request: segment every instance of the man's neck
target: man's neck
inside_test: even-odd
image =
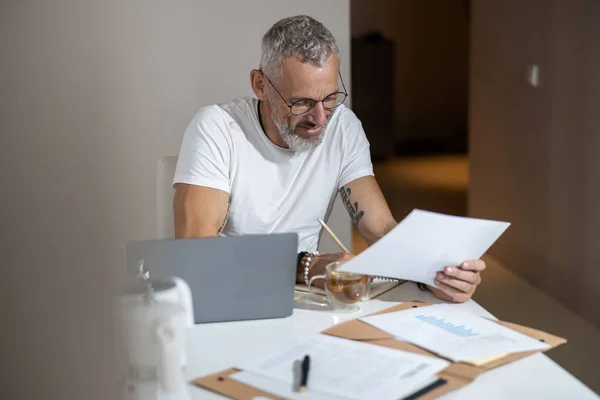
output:
[[[277,127],[271,117],[271,114],[269,109],[265,102],[259,101],[259,119],[264,132],[268,139],[274,144],[280,147],[284,148],[288,148],[288,146],[282,138]]]

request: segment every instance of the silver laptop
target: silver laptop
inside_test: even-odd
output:
[[[127,245],[127,259],[128,271],[133,277],[137,272],[138,261],[143,258],[145,267],[153,278],[163,279],[173,276],[179,277],[187,282],[192,292],[195,322],[201,323],[286,317],[292,315],[293,309],[298,237],[296,233],[281,233],[283,234],[254,235],[193,239],[173,239],[132,242]]]

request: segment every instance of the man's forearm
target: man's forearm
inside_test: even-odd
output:
[[[381,229],[375,231],[362,233],[359,226],[359,231],[365,240],[368,246],[370,246],[383,237],[397,225],[397,222],[393,219],[385,222],[381,224]]]

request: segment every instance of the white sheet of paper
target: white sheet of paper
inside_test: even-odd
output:
[[[420,282],[433,286],[436,273],[446,266],[457,265],[466,260],[479,259],[511,224],[504,222],[447,215],[415,209],[402,221],[382,238],[351,260],[340,266],[339,270],[363,274],[375,275]]]
[[[312,390],[308,390],[301,393],[294,391],[291,385],[287,382],[246,371],[241,371],[228,376],[232,379],[274,395],[287,399],[296,400],[351,400],[340,396],[334,396]]]
[[[287,399],[296,400],[352,400],[345,397],[326,394],[309,389],[301,393],[295,391],[291,388],[290,384],[286,382],[245,371],[241,371],[229,376],[232,379],[274,395]],[[409,395],[436,382],[438,380],[437,376],[426,380],[421,383],[413,381],[410,382],[412,392]]]
[[[321,334],[316,334],[296,342],[291,346],[261,359],[240,366],[241,370],[265,377],[285,382],[292,388],[294,381],[293,365],[296,360],[301,360],[307,353],[311,358],[310,371],[308,381],[308,390],[351,399],[396,399],[405,397],[428,385],[438,372],[446,368],[450,364],[444,360],[361,342],[344,339]]]
[[[501,354],[547,349],[549,345],[534,339],[494,322],[467,312],[456,309],[456,305],[446,304],[440,304],[361,318],[361,320],[400,339],[411,343],[454,361],[463,361],[491,357]]]

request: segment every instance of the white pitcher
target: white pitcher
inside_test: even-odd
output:
[[[120,331],[122,358],[123,398],[129,400],[154,400],[189,399],[187,384],[183,376],[183,370],[186,364],[185,349],[185,337],[186,329],[194,324],[191,292],[187,283],[176,277],[163,280],[151,280],[148,273],[143,271],[143,262],[140,262],[140,278],[129,285],[117,299],[116,310]]]

